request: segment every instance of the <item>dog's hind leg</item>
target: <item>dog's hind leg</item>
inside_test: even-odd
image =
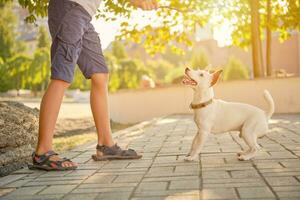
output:
[[[249,146],[249,149],[238,156],[238,159],[241,160],[248,160],[254,157],[256,153],[259,149],[259,145],[257,143],[257,135],[252,132],[251,127],[243,127],[242,133],[242,137],[247,145]]]
[[[195,160],[196,159],[198,155],[201,151],[208,136],[209,132],[205,131],[199,130],[195,136],[192,143],[191,149],[189,153],[184,159],[184,160],[189,161]]]
[[[249,153],[250,151],[250,149],[246,150],[245,150],[237,153],[238,156],[244,155]]]

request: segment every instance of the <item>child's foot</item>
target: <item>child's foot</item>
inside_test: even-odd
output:
[[[77,164],[66,158],[60,158],[57,153],[56,153],[53,151],[49,151],[41,155],[37,155],[35,152],[32,154],[33,164],[28,166],[29,169],[38,169],[50,171],[56,171],[73,170],[77,168]]]
[[[96,147],[97,151],[96,154],[92,155],[92,158],[96,161],[106,160],[123,159],[138,159],[142,157],[142,155],[138,155],[135,150],[131,149],[125,150],[123,150],[116,144],[111,147],[110,147],[103,145],[97,145]]]

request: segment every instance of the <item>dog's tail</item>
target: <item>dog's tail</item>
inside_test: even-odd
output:
[[[266,115],[268,119],[270,119],[274,112],[275,108],[274,100],[273,99],[269,91],[268,90],[264,90],[264,97],[268,104],[268,110],[266,111]]]

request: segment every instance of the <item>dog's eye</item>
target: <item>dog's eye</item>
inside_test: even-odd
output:
[[[200,77],[203,77],[204,76],[202,72],[200,75]]]

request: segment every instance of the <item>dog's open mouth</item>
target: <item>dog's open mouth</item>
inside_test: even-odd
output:
[[[197,82],[190,77],[189,78],[188,74],[185,74],[184,79],[183,77],[182,83],[185,85],[193,85],[193,86],[197,85]]]

